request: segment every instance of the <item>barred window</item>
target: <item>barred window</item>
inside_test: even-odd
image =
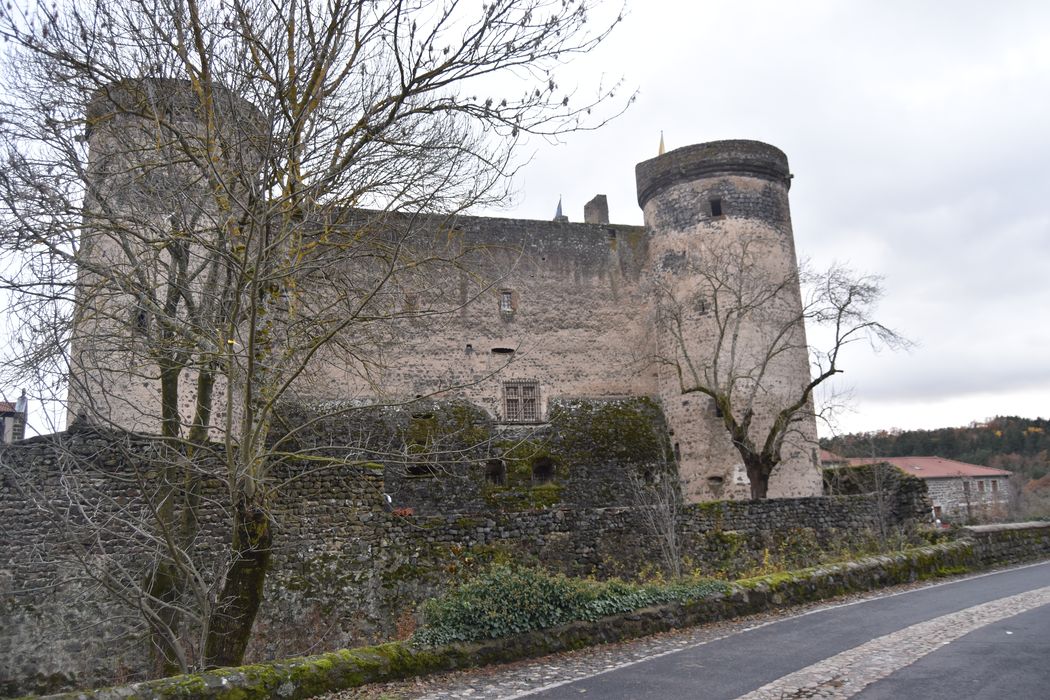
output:
[[[504,385],[504,411],[505,420],[509,422],[535,422],[539,420],[539,410],[538,401],[539,397],[538,382],[522,382],[509,382]]]
[[[509,290],[503,290],[500,292],[499,303],[500,313],[513,313],[514,309],[513,300],[513,292]]]

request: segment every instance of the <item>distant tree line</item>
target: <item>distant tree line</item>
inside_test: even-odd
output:
[[[1027,479],[1038,479],[1050,473],[1050,420],[1040,418],[1032,419],[1010,416],[999,416],[985,422],[963,427],[926,430],[896,430],[849,434],[821,440],[821,446],[845,457],[931,455],[990,467],[1010,470]]]

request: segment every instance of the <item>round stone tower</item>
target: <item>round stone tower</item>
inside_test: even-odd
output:
[[[733,415],[740,421],[748,410],[753,414],[748,435],[761,448],[777,411],[797,400],[811,377],[804,327],[798,321],[801,305],[788,199],[791,177],[786,156],[777,148],[757,141],[733,140],[685,146],[636,165],[638,197],[650,238],[650,270],[659,392],[673,434],[671,438],[690,499],[747,498],[751,490],[742,458],[732,444],[719,407],[707,393],[682,391],[701,383],[730,395]],[[794,425],[782,449],[782,460],[769,482],[769,497],[807,496],[820,494],[821,478],[816,458],[815,423],[811,413]]]
[[[76,311],[71,346],[68,418],[81,416],[133,430],[160,432],[162,415],[160,402],[161,366],[180,367],[178,411],[185,425],[193,416],[196,376],[193,368],[203,361],[215,362],[185,350],[184,338],[198,336],[215,330],[220,297],[216,290],[230,223],[245,214],[239,211],[259,166],[264,122],[254,105],[218,86],[204,96],[186,80],[149,78],[118,81],[96,90],[85,109],[88,156],[83,220],[77,253],[79,260]],[[222,406],[220,381],[216,386],[216,406]],[[214,347],[223,347],[216,337]]]

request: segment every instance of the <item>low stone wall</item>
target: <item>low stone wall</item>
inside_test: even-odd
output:
[[[49,696],[49,700],[141,700],[188,696],[229,700],[278,697],[290,700],[366,684],[537,656],[641,636],[892,585],[984,568],[1005,563],[1000,556],[1011,562],[1050,557],[1050,523],[1025,523],[965,528],[960,540],[857,561],[738,581],[727,594],[686,602],[647,608],[590,622],[578,622],[487,642],[420,648],[403,641],[300,658],[157,680],[122,687]]]
[[[1040,558],[1050,557],[1050,522],[1024,522],[963,527],[961,531],[963,536],[973,541],[978,566],[984,568],[1022,562]]]
[[[187,696],[228,700],[278,697],[291,700],[360,685],[543,655],[746,615],[834,596],[959,572],[973,560],[972,543],[962,541],[920,548],[903,553],[737,582],[727,594],[667,605],[646,608],[589,622],[576,622],[501,639],[423,649],[404,642],[340,651],[312,657],[176,677],[116,688],[51,696],[48,700],[141,700]]]

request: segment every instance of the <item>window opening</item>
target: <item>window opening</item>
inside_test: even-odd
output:
[[[992,480],[991,483],[991,489],[993,493],[997,493],[998,491],[998,480]]]
[[[148,311],[140,306],[135,306],[132,311],[132,323],[134,331],[137,335],[144,336],[148,335],[150,322],[150,317]]]
[[[495,347],[490,350],[494,354],[511,354],[515,352],[513,348],[501,347]]]
[[[502,486],[506,484],[506,465],[504,460],[500,459],[491,459],[486,462],[485,473],[487,481],[492,484]]]
[[[504,385],[505,413],[505,420],[509,422],[535,422],[539,420],[538,400],[539,396],[538,383],[534,382],[512,382]]]
[[[722,202],[721,198],[711,198],[710,201],[711,213],[713,217],[723,216],[723,211]]]
[[[982,479],[977,482],[978,488],[978,492],[980,493],[984,493],[985,489],[985,483]]]
[[[553,480],[555,473],[555,464],[552,458],[548,456],[541,456],[533,459],[531,464],[532,468],[532,477],[534,482],[544,483]]]

